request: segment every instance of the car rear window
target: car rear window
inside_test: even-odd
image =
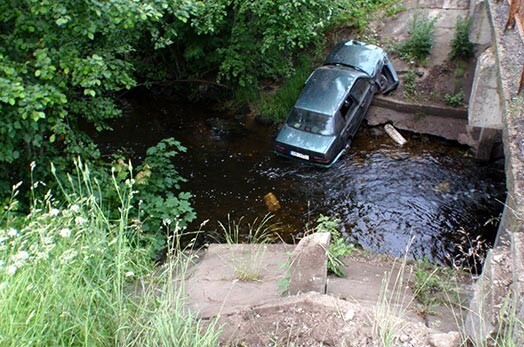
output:
[[[291,127],[300,130],[312,133],[323,135],[333,135],[335,132],[334,121],[334,117],[305,110],[299,109],[294,108],[289,115],[286,123]]]

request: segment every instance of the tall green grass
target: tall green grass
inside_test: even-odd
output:
[[[133,180],[129,180],[123,189],[115,182],[113,187],[99,187],[96,177],[91,176],[89,168],[78,162],[76,173],[60,184],[67,202],[56,201],[51,191],[41,196],[36,189],[42,183],[32,183],[33,201],[31,214],[19,217],[14,214],[18,184],[14,186],[10,205],[0,216],[0,346],[124,346],[133,345],[163,346],[167,345],[188,346],[213,346],[217,344],[217,334],[213,327],[208,330],[202,329],[199,322],[184,309],[183,285],[184,270],[191,260],[174,250],[162,270],[152,277],[155,267],[147,247],[149,239],[141,232],[139,220],[134,218],[138,213],[134,204]],[[119,206],[107,206],[100,198],[102,189],[114,189],[119,199]],[[110,219],[112,209],[119,211],[117,219]],[[150,275],[149,281],[140,280]]]

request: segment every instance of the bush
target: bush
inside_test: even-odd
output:
[[[422,17],[418,12],[413,18],[409,25],[408,32],[410,36],[408,40],[400,44],[397,49],[402,59],[409,60],[414,60],[422,63],[426,57],[430,54],[433,44],[433,34],[434,34],[436,18],[430,19],[426,17]]]
[[[173,286],[174,280],[182,281],[188,261],[177,248],[167,257],[166,269],[148,281],[143,281],[156,270],[148,254],[149,237],[141,231],[137,215],[133,180],[128,180],[122,188],[113,176],[113,185],[101,186],[86,166],[77,162],[77,172],[59,184],[70,193],[64,203],[58,201],[51,191],[41,195],[35,190],[31,213],[26,216],[14,216],[18,185],[14,185],[9,206],[0,215],[0,346],[108,346],[112,345],[135,346],[217,346],[216,330],[201,331],[200,322],[186,312],[183,307],[182,286]],[[120,200],[115,205],[103,200],[100,193],[104,190],[113,190]],[[179,276],[174,279],[175,265]],[[42,186],[34,182],[33,187]]]
[[[473,56],[474,52],[474,45],[469,40],[469,33],[471,26],[471,19],[469,18],[465,20],[459,17],[456,23],[455,35],[451,43],[451,58],[460,59],[467,59]]]
[[[453,95],[449,94],[445,94],[444,99],[446,104],[453,107],[459,107],[463,105],[464,99],[465,96],[463,91],[461,91],[456,94]]]
[[[340,277],[344,276],[343,268],[346,264],[343,262],[342,257],[351,253],[355,247],[353,244],[348,244],[339,230],[338,231],[339,220],[324,216],[321,215],[317,220],[317,225],[315,229],[316,232],[329,232],[331,235],[331,242],[327,252],[328,260],[328,271]]]

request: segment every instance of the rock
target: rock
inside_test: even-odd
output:
[[[438,333],[430,335],[428,339],[430,346],[435,347],[459,347],[460,345],[460,334],[455,331],[451,331],[453,332],[443,333]]]
[[[349,309],[344,316],[344,321],[348,322],[353,320],[353,319],[355,315],[355,311],[353,309]]]
[[[327,271],[327,251],[329,246],[331,235],[328,233],[314,233],[302,239],[293,252],[291,256],[289,288],[290,295],[294,295],[300,293],[304,293],[312,291],[322,293],[326,293]]]
[[[405,343],[410,340],[410,337],[408,335],[404,334],[399,337],[400,342]]]
[[[384,135],[385,133],[385,131],[380,127],[371,127],[370,130],[371,135],[375,137],[380,137]]]

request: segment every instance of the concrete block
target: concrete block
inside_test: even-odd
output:
[[[497,71],[495,54],[493,48],[487,48],[478,59],[471,93],[469,101],[468,114],[469,125],[477,127],[499,129],[503,128],[501,97],[498,89],[497,80]]]
[[[289,290],[289,295],[294,295],[300,293],[304,293],[312,291],[322,293],[326,293],[327,271],[327,253],[331,237],[330,233],[315,233],[302,239],[297,246],[291,256]]]
[[[469,34],[469,38],[471,42],[480,45],[490,45],[492,41],[490,23],[488,17],[485,1],[483,0],[471,0],[470,5],[470,11],[469,15],[472,23]]]

